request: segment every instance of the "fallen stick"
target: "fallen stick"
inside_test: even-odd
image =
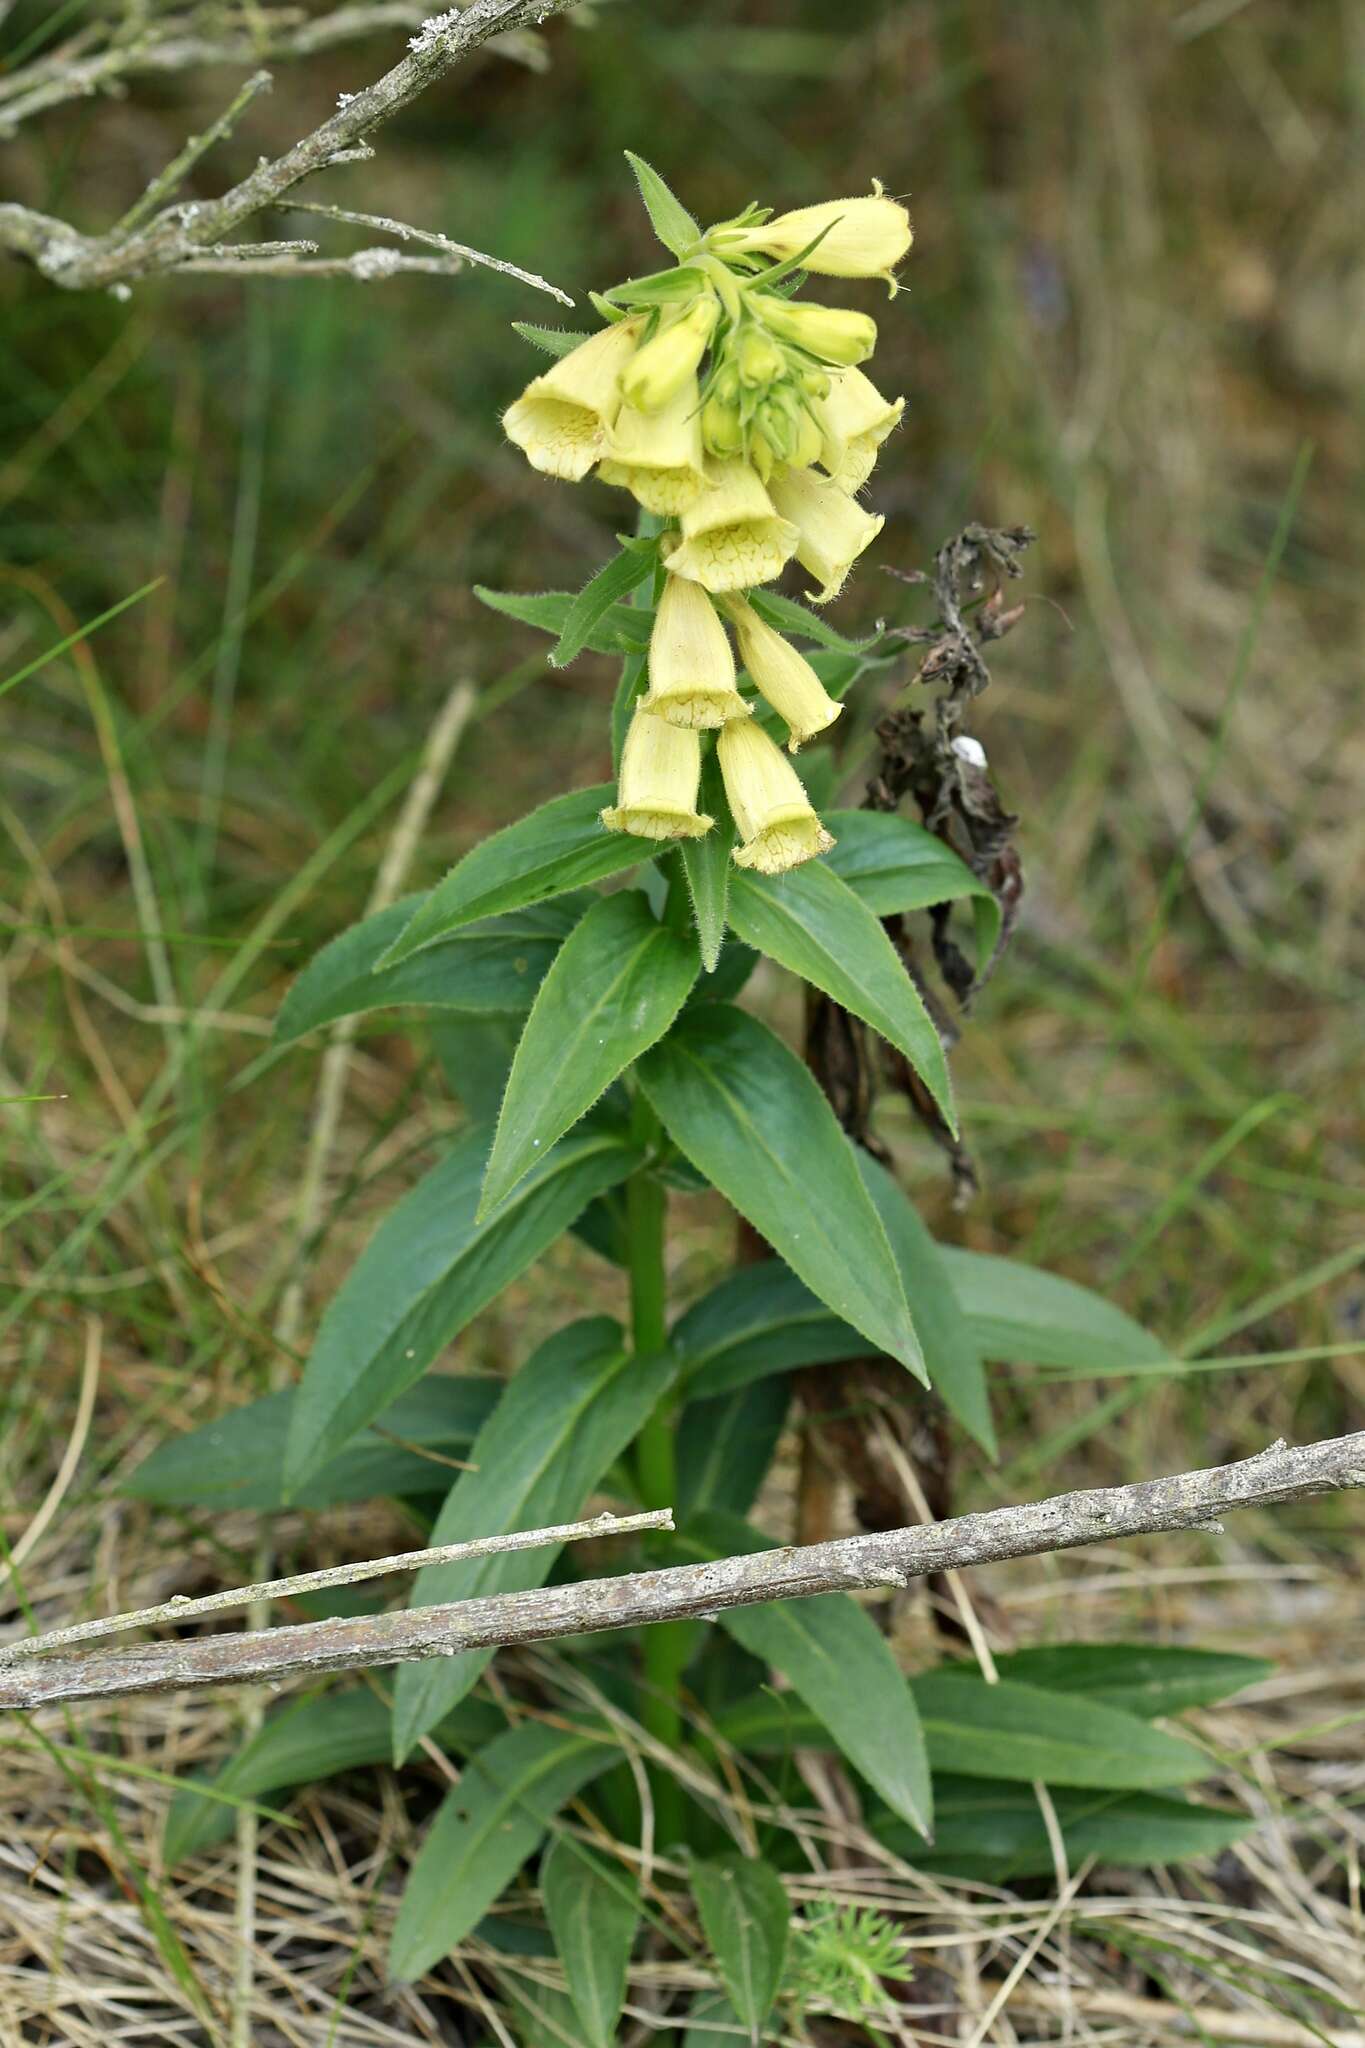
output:
[[[918,1576],[1139,1535],[1191,1528],[1219,1530],[1218,1515],[1246,1507],[1266,1506],[1365,1486],[1365,1431],[1299,1448],[1280,1443],[1234,1464],[974,1514],[941,1523],[455,1603],[72,1657],[39,1655],[0,1666],[0,1709],[25,1710],[47,1704],[301,1678],[687,1618],[709,1619],[728,1608],[833,1592],[906,1585]]]

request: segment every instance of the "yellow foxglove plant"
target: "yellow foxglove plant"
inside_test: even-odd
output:
[[[432,890],[371,916],[305,969],[278,1020],[283,1041],[387,1005],[439,1007],[440,1063],[468,1113],[377,1231],[317,1327],[301,1382],[238,1432],[220,1425],[185,1471],[191,1507],[225,1468],[244,1501],[352,1499],[361,1432],[375,1489],[422,1504],[450,1477],[430,1538],[448,1561],[419,1573],[411,1599],[446,1618],[374,1617],[400,1667],[391,1687],[314,1704],[310,1719],[361,1703],[374,1754],[405,1760],[434,1734],[461,1774],[416,1851],[392,1928],[392,1974],[410,1984],[460,1949],[513,1881],[518,1914],[541,1901],[560,1959],[548,2029],[566,2042],[615,2040],[635,1950],[661,2027],[684,2039],[732,2016],[752,2040],[804,2033],[812,1984],[868,2022],[901,1940],[852,1922],[821,1931],[760,1858],[715,1857],[714,1748],[684,1702],[711,1701],[736,1744],[775,1675],[843,1757],[864,1838],[911,1862],[924,1850],[974,1868],[993,1785],[980,1780],[965,1844],[935,1799],[919,1701],[868,1609],[836,1593],[738,1638],[691,1620],[625,1630],[616,1577],[584,1589],[591,1627],[609,1626],[612,1716],[602,1715],[602,1654],[579,1636],[506,1664],[483,1698],[472,1698],[491,1652],[463,1648],[451,1622],[503,1591],[567,1626],[566,1582],[536,1608],[558,1547],[464,1561],[444,1547],[494,1530],[559,1524],[606,1501],[646,1512],[648,1551],[624,1515],[611,1536],[613,1565],[687,1564],[691,1615],[711,1609],[710,1576],[765,1542],[744,1526],[793,1384],[792,1315],[802,1322],[799,1363],[835,1366],[856,1351],[899,1365],[912,1396],[931,1384],[953,1426],[995,1455],[982,1328],[995,1349],[1005,1261],[943,1260],[894,1178],[845,1128],[811,1066],[739,996],[759,954],[822,993],[869,1049],[846,1121],[864,1130],[882,1042],[896,1054],[897,1087],[955,1129],[943,1044],[886,919],[932,904],[937,941],[954,896],[994,911],[980,876],[935,835],[892,810],[830,811],[831,753],[818,743],[858,674],[888,657],[768,586],[794,555],[830,597],[881,525],[853,496],[900,412],[858,368],[874,338],[866,316],[784,297],[802,267],[831,276],[880,276],[909,245],[908,221],[885,195],[700,228],[646,166],[635,169],[672,268],[603,293],[597,335],[547,339],[557,359],[506,411],[506,434],[547,475],[619,485],[643,508],[611,559],[577,594],[481,595],[557,638],[556,665],[587,647],[623,658],[612,719],[616,783],[568,791],[476,844]],[[505,1375],[450,1373],[450,1350],[484,1309],[572,1228],[624,1273],[630,1316],[571,1320]],[[1200,1756],[1111,1705],[1078,1801],[1053,1800],[1067,1858],[1124,1852],[1122,1795],[1138,1787],[1143,1844],[1191,1838],[1192,1821],[1166,1793]],[[770,1254],[670,1316],[667,1206],[676,1187],[713,1189],[745,1219]],[[649,1732],[638,1805],[621,1799],[616,1709]],[[944,726],[933,743],[949,793],[982,795],[980,762]],[[1018,1730],[1044,1736],[1077,1699],[1015,1685]],[[666,1907],[638,1943],[635,1886],[646,1826]],[[222,1809],[186,1786],[167,1829],[207,1847]],[[764,1968],[754,1972],[725,1939],[738,1899],[764,1930]],[[527,1978],[503,1985],[490,1951],[508,2041],[549,2037],[522,2024]],[[556,1816],[570,1802],[603,1842],[613,1826],[635,1836],[607,1863]],[[1052,1876],[1056,1833],[1037,1828],[1036,1864],[1012,1834],[1008,1872]],[[701,1927],[728,1998],[692,1997]],[[682,1932],[689,1969],[664,1981],[656,1964],[672,1928]],[[960,1667],[947,1683],[963,1726],[983,1711]],[[605,1930],[611,1967],[583,1969],[582,1926]],[[1198,1806],[1199,1847],[1244,1825]],[[1068,1284],[1062,1334],[1097,1327]],[[417,1444],[408,1397],[434,1368]],[[1092,1830],[1117,1791],[1116,1850]],[[261,1461],[287,1416],[282,1459]],[[499,1347],[526,1320],[504,1312]],[[789,1939],[805,1967],[783,1970]]]
[[[626,491],[637,507],[638,534],[565,609],[527,598],[518,614],[562,627],[555,660],[566,661],[598,632],[630,654],[613,722],[621,785],[600,816],[610,831],[652,839],[701,837],[729,809],[734,862],[777,874],[819,855],[830,843],[785,764],[773,769],[761,721],[748,737],[724,741],[720,758],[744,763],[744,819],[734,810],[733,775],[716,781],[712,809],[698,808],[695,783],[685,793],[691,742],[668,753],[655,725],[706,735],[776,712],[792,752],[834,723],[841,707],[816,666],[838,642],[792,605],[775,624],[753,602],[796,559],[815,582],[815,602],[832,601],[883,522],[856,500],[904,406],[884,395],[862,369],[877,344],[877,324],[866,312],[797,296],[805,273],[834,278],[889,278],[912,244],[908,213],[878,185],[865,197],[825,201],[778,215],[758,207],[702,229],[647,166],[631,158],[653,224],[675,260],[671,267],[590,295],[605,325],[589,336],[520,330],[558,357],[503,414],[506,435],[542,473],[578,483],[589,476]],[[790,619],[818,648],[808,657],[780,629]],[[733,628],[746,674],[738,677],[726,625]],[[653,609],[646,649],[645,622],[621,615]],[[757,793],[765,762],[769,794]],[[516,612],[517,600],[489,598]]]

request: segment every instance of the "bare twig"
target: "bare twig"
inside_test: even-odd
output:
[[[238,117],[255,98],[272,86],[271,74],[262,70],[252,75],[239,90],[223,113],[201,134],[190,136],[179,152],[117,223],[117,232],[128,232],[142,223],[181,183],[198,161],[230,133]]]
[[[193,1598],[180,1594],[157,1606],[94,1619],[44,1634],[0,1645],[0,1665],[113,1634],[164,1623],[182,1624],[201,1617],[333,1587],[355,1585],[370,1579],[490,1555],[555,1546],[604,1536],[673,1529],[672,1511],[665,1509],[624,1516],[606,1512],[587,1520],[530,1531],[512,1533],[340,1565]]]
[[[140,76],[164,76],[216,66],[257,65],[268,61],[304,58],[383,31],[419,28],[432,11],[432,0],[361,0],[361,4],[344,5],[324,16],[300,20],[297,9],[283,10],[283,18],[267,19],[263,33],[202,32],[189,14],[164,19],[138,36],[119,38],[88,54],[71,41],[0,79],[0,137],[12,134],[23,121],[71,100],[122,91],[128,80]],[[544,66],[540,40],[527,30],[505,30],[496,41],[501,53],[538,69]],[[0,21],[9,9],[0,4]]]
[[[61,1702],[306,1677],[686,1618],[710,1618],[723,1609],[832,1592],[905,1585],[922,1575],[1145,1534],[1210,1527],[1221,1514],[1365,1486],[1365,1432],[1296,1449],[1281,1443],[1246,1461],[1117,1488],[1080,1492],[936,1524],[489,1598],[94,1655],[35,1659],[0,1669],[0,1708],[23,1710]]]
[[[411,41],[409,54],[372,85],[348,96],[327,120],[276,159],[262,158],[251,173],[216,200],[169,205],[131,232],[119,227],[102,236],[85,235],[66,223],[18,204],[0,205],[0,247],[27,258],[49,281],[70,289],[126,289],[131,283],[173,271],[236,268],[274,275],[287,258],[223,259],[222,246],[243,221],[264,209],[280,206],[299,182],[341,160],[351,160],[366,135],[402,111],[466,55],[498,37],[570,10],[579,0],[471,0],[469,5],[431,18]],[[405,258],[367,268],[352,258],[340,274],[362,277],[392,274],[397,268],[450,271],[453,258],[438,266],[433,259]],[[568,295],[526,272],[518,276],[571,305]],[[0,126],[33,109],[0,102]],[[463,259],[511,270],[496,259],[461,249]]]

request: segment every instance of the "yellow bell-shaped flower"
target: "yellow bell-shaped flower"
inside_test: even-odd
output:
[[[832,724],[843,713],[843,705],[829,697],[816,672],[804,656],[761,618],[743,597],[732,595],[720,599],[722,611],[736,629],[742,662],[762,696],[785,721],[789,731],[788,750],[796,752],[805,741]]]
[[[642,700],[644,709],[671,724],[691,729],[719,728],[732,719],[749,716],[749,708],[737,691],[734,659],[725,629],[706,591],[697,583],[671,573],[666,579],[651,635],[648,660],[649,694]]]
[[[627,402],[643,412],[658,412],[670,403],[681,387],[694,377],[716,324],[719,307],[710,291],[694,300],[687,310],[666,324],[638,350],[625,373],[622,388]]]
[[[772,333],[825,362],[848,366],[859,364],[873,353],[877,338],[876,322],[869,316],[850,309],[786,300],[768,293],[754,292],[750,295],[751,306]]]
[[[715,245],[726,254],[744,249],[784,260],[800,255],[818,234],[823,238],[802,259],[802,267],[812,273],[853,278],[887,276],[908,252],[914,238],[906,207],[886,197],[879,181],[875,181],[871,196],[829,201],[788,212],[758,226],[719,233]]]
[[[786,471],[772,483],[772,499],[780,514],[797,528],[796,558],[823,585],[819,592],[808,593],[816,603],[828,603],[839,593],[853,563],[880,531],[885,519],[869,514],[838,486],[808,469]]]
[[[861,370],[852,367],[831,377],[828,395],[814,402],[823,437],[820,460],[834,482],[849,494],[865,485],[875,465],[881,444],[899,423],[905,404],[903,397],[889,402]]]
[[[607,433],[621,406],[621,376],[637,349],[643,322],[632,318],[601,330],[556,362],[552,369],[535,379],[504,413],[502,423],[508,438],[523,451],[534,468],[546,474],[574,482],[582,480],[604,451]]]
[[[636,708],[624,745],[618,778],[617,805],[599,813],[606,828],[655,840],[700,837],[712,828],[714,820],[696,809],[701,769],[701,745],[698,733],[672,724],[642,708]]]
[[[673,574],[701,584],[707,591],[722,592],[747,588],[773,580],[796,550],[797,528],[777,513],[762,483],[749,465],[739,460],[719,461],[707,458],[706,474],[709,485],[680,515],[681,536],[666,553],[667,566]]]
[[[676,516],[706,487],[698,384],[694,375],[681,386],[672,401],[658,413],[646,413],[629,404],[623,404],[607,437],[607,450],[596,473],[602,481],[628,489],[646,511],[665,516]]]
[[[835,843],[815,813],[799,777],[776,745],[751,718],[727,723],[718,738],[717,752],[728,803],[742,842],[733,852],[735,863],[768,874],[779,874],[827,850]]]

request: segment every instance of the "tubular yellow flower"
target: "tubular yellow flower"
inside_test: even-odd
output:
[[[719,315],[716,300],[709,292],[695,300],[687,311],[667,324],[635,354],[623,376],[622,389],[626,401],[643,412],[658,412],[668,405],[681,387],[694,377]]]
[[[657,413],[645,413],[628,404],[622,406],[607,437],[607,450],[596,471],[602,481],[629,489],[645,510],[665,516],[677,516],[705,486],[701,424],[696,376],[687,379],[667,406]]]
[[[888,276],[909,251],[913,238],[908,212],[902,205],[885,197],[880,181],[875,181],[871,196],[829,201],[788,212],[761,225],[721,234],[716,245],[728,253],[739,249],[759,252],[784,261],[799,254],[824,230],[823,237],[803,260],[803,268],[815,273],[849,278]]]
[[[820,459],[834,483],[850,494],[863,486],[875,466],[880,445],[898,424],[904,409],[904,398],[889,402],[859,369],[851,368],[831,378],[827,397],[816,401],[816,412],[824,436]]]
[[[669,570],[715,593],[746,588],[774,579],[796,550],[798,530],[783,517],[778,516],[760,480],[746,463],[737,460],[708,462],[705,471],[711,488],[701,493],[681,514],[681,539],[666,556]]]
[[[837,596],[854,561],[880,532],[884,519],[867,513],[843,489],[808,470],[786,470],[772,485],[773,502],[782,516],[792,522],[798,531],[796,558],[823,585],[819,593],[809,593],[815,603],[825,603]]]
[[[642,701],[644,709],[671,724],[687,728],[718,728],[729,720],[749,716],[749,708],[736,689],[734,659],[726,632],[704,588],[677,575],[668,575],[651,636],[648,661],[650,691]]]
[[[641,708],[636,709],[624,744],[618,780],[617,805],[599,813],[606,828],[655,840],[700,837],[711,828],[715,820],[695,809],[702,765],[698,733],[675,726]]]
[[[643,323],[636,318],[603,329],[556,362],[552,369],[533,380],[504,414],[502,424],[509,439],[525,453],[532,466],[543,473],[573,482],[582,480],[603,452],[607,432],[620,409],[622,372],[636,351]]]
[[[751,295],[751,303],[767,328],[781,339],[794,344],[822,361],[849,366],[863,362],[876,349],[877,325],[870,316],[848,309],[787,300],[757,291]]]
[[[797,775],[775,744],[753,720],[736,720],[724,726],[716,746],[727,798],[742,843],[733,851],[736,864],[776,875],[829,849],[835,841],[821,824]]]
[[[741,596],[733,595],[721,599],[721,609],[736,629],[742,661],[758,690],[789,727],[789,751],[794,752],[809,738],[831,725],[842,714],[843,705],[829,697],[813,668],[803,655],[765,622]]]

